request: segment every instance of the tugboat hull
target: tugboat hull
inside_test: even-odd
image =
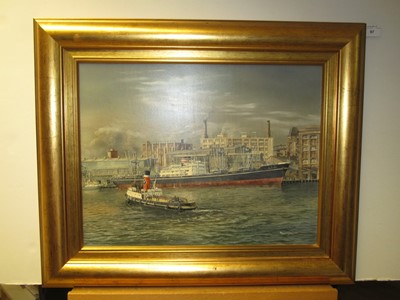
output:
[[[130,187],[127,191],[125,195],[126,199],[129,204],[138,204],[149,207],[169,209],[176,210],[192,210],[197,208],[196,203],[181,197],[167,197],[162,194],[162,190],[158,188],[150,189],[146,191],[143,190],[137,191],[135,187]]]

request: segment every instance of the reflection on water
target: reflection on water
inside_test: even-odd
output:
[[[182,196],[196,201],[198,208],[192,211],[176,211],[157,208],[144,207],[137,205],[128,205],[125,200],[124,191],[116,189],[105,189],[83,192],[84,245],[222,245],[292,244],[312,244],[316,243],[317,221],[317,205],[318,189],[316,183],[307,183],[278,186],[251,186],[163,189],[165,194]]]

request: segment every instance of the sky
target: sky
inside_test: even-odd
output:
[[[291,127],[300,127],[320,124],[323,70],[322,66],[303,65],[266,65],[218,64],[162,63],[121,63],[117,64],[97,63],[79,63],[79,91],[80,121],[82,156],[86,158],[104,157],[109,149],[113,148],[122,153],[138,152],[144,142],[184,141],[198,147],[200,140],[204,135],[204,120],[207,120],[208,136],[213,137],[221,133],[231,136],[238,136],[244,133],[250,135],[265,136],[267,120],[271,125],[271,133],[274,138],[274,144],[285,143]]]

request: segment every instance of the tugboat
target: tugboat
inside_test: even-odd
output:
[[[192,210],[198,208],[195,202],[187,200],[186,198],[174,196],[172,197],[164,196],[162,191],[163,190],[155,186],[151,187],[150,171],[145,171],[143,189],[139,186],[129,187],[125,195],[126,199],[129,204],[135,204],[135,203],[146,206],[151,207],[168,209],[179,210]]]

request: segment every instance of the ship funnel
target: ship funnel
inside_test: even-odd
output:
[[[151,188],[151,187],[150,171],[146,170],[143,177],[144,177],[144,182],[143,189],[146,191]]]

